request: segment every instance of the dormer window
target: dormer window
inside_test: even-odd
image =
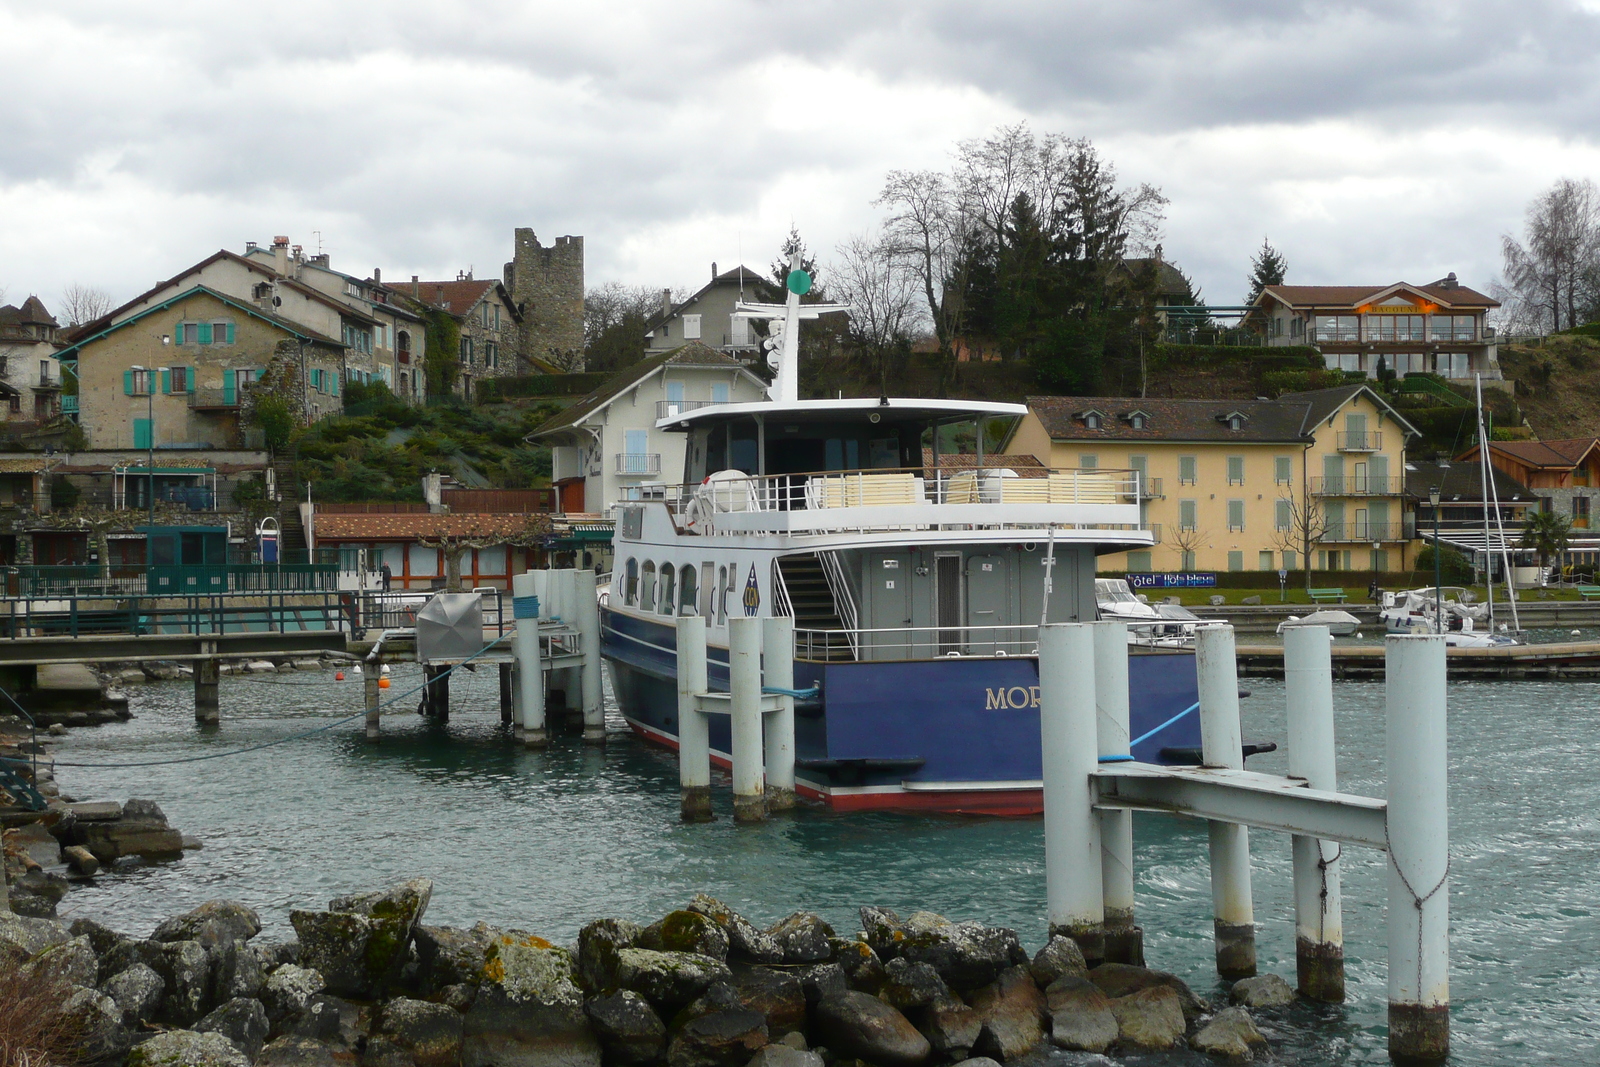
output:
[[[1103,429],[1105,414],[1095,410],[1082,411],[1075,416],[1080,419],[1086,429],[1093,430]]]
[[[1124,415],[1123,419],[1130,428],[1136,430],[1144,430],[1148,428],[1150,418],[1149,414],[1141,410],[1135,410]]]
[[[1230,431],[1241,431],[1248,418],[1244,413],[1237,411],[1233,411],[1217,416],[1218,421],[1224,423]]]

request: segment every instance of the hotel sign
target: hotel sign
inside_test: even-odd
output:
[[[1214,588],[1217,584],[1216,573],[1127,573],[1126,578],[1131,589],[1159,588]]]
[[[1422,306],[1408,305],[1373,305],[1365,309],[1368,314],[1423,314],[1425,310]]]

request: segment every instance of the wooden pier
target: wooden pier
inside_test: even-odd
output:
[[[1521,645],[1487,648],[1451,648],[1447,650],[1447,673],[1453,680],[1600,679],[1600,641]],[[1383,679],[1386,649],[1383,645],[1341,645],[1336,643],[1331,646],[1332,668],[1336,679]],[[1284,647],[1274,645],[1238,645],[1237,652],[1240,676],[1284,678]]]

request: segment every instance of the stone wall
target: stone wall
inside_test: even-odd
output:
[[[581,370],[584,308],[584,253],[582,236],[561,236],[550,246],[541,245],[532,228],[517,228],[514,232],[514,259],[504,266],[505,287],[524,316],[519,347],[519,373],[526,373],[528,358],[547,360],[567,369]]]

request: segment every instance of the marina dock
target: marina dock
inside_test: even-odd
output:
[[[1483,648],[1451,648],[1447,650],[1447,673],[1454,680],[1600,679],[1600,640]],[[1335,677],[1342,680],[1383,679],[1385,648],[1382,644],[1360,645],[1334,645],[1330,649]],[[1237,651],[1240,676],[1276,678],[1284,677],[1284,649],[1280,645],[1239,645]]]

